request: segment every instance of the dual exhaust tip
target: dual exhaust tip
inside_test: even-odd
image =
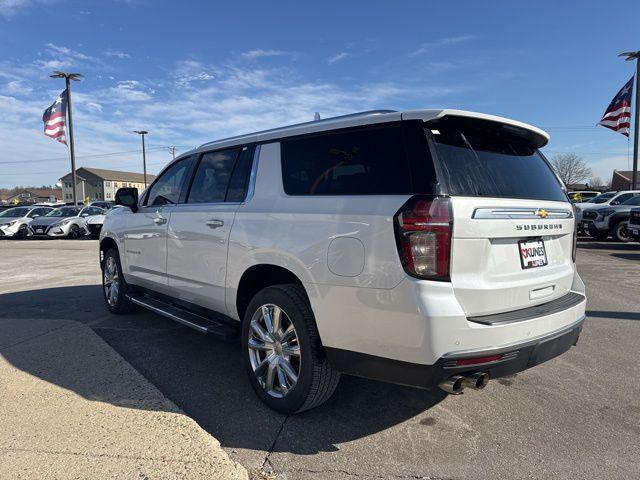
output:
[[[481,390],[487,386],[489,379],[489,374],[485,372],[478,372],[467,375],[455,375],[440,383],[438,386],[447,393],[456,395],[462,393],[465,388],[470,388],[476,390]]]

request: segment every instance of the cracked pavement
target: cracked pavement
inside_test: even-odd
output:
[[[230,457],[245,466],[254,478],[304,479],[400,478],[457,479],[552,478],[635,478],[640,476],[637,454],[640,449],[640,384],[636,365],[640,342],[640,246],[581,242],[578,254],[579,270],[588,287],[588,317],[578,346],[562,356],[512,378],[493,380],[483,392],[471,391],[456,397],[344,376],[333,398],[319,409],[288,417],[270,411],[257,400],[241,369],[238,345],[209,338],[146,311],[118,318],[105,313],[98,284],[95,241],[61,242],[65,250],[56,251],[55,240],[35,251],[11,254],[21,279],[18,288],[9,280],[0,301],[13,318],[32,323],[54,318],[70,320],[86,325],[200,426],[219,441]],[[50,256],[78,271],[73,285],[60,271],[45,269],[36,285],[22,286],[30,271]],[[0,268],[6,273],[7,253],[15,242],[0,242]]]

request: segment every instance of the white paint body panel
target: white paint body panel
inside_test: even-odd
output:
[[[394,214],[409,199],[409,195],[365,196],[287,196],[283,191],[279,142],[261,143],[254,194],[241,205],[177,206],[158,211],[156,206],[134,214],[128,211],[107,216],[100,239],[112,238],[124,254],[123,268],[127,280],[223,313],[240,321],[236,305],[238,286],[243,273],[255,265],[276,265],[291,271],[302,283],[310,300],[323,345],[428,366],[447,353],[498,348],[544,336],[578,321],[584,316],[585,302],[562,312],[530,320],[495,327],[467,321],[468,316],[504,312],[546,302],[572,291],[585,292],[571,258],[574,219],[552,220],[563,225],[559,232],[543,233],[549,264],[538,269],[521,270],[516,240],[533,236],[516,230],[516,223],[542,223],[550,220],[480,220],[472,218],[475,207],[519,207],[572,209],[568,202],[452,197],[453,221],[451,282],[418,280],[407,275],[401,265],[394,236]],[[448,114],[474,116],[499,122],[505,119],[455,111],[437,110],[379,114],[364,119],[354,119],[292,127],[289,135],[408,118],[425,120]],[[283,136],[282,131],[260,133],[204,145],[195,152],[248,142],[268,142],[272,137]],[[519,122],[507,121],[518,127],[532,130],[543,143],[549,138],[545,133]],[[224,228],[209,230],[202,223],[208,219],[224,220]],[[159,215],[167,218],[168,223],[160,227],[153,222]]]

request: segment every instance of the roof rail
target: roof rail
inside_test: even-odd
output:
[[[212,144],[241,138],[249,136],[276,132],[280,130],[284,130],[289,128],[332,121],[358,117],[363,117],[398,112],[395,110],[380,109],[376,110],[372,110],[332,117],[289,125],[274,128],[230,137],[216,140],[202,144],[198,148],[202,148]]]

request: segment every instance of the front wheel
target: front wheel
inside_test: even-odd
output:
[[[130,312],[133,308],[133,304],[127,299],[127,294],[129,289],[123,275],[118,252],[114,247],[105,253],[102,268],[102,275],[103,297],[105,305],[110,312],[117,314],[122,314]]]
[[[72,239],[76,239],[80,237],[80,229],[77,224],[73,224],[70,228],[67,238]]]
[[[613,236],[617,241],[622,242],[630,242],[632,239],[629,232],[628,227],[628,221],[621,221],[616,224],[613,229]]]
[[[335,390],[341,374],[332,368],[325,356],[310,305],[302,287],[293,283],[268,287],[257,293],[248,306],[243,323],[242,336],[242,346],[244,361],[251,385],[261,400],[271,408],[282,413],[297,413],[316,407],[328,400]]]

